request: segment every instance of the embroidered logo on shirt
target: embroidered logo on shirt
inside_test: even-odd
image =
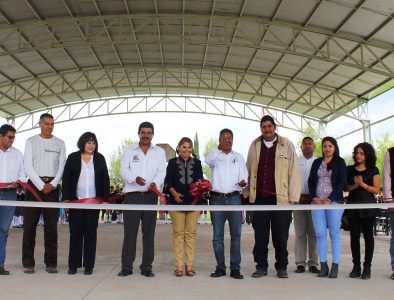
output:
[[[134,155],[132,158],[132,162],[139,162],[140,160],[140,159],[138,155]]]
[[[193,173],[194,160],[192,159],[185,164],[179,157],[176,162],[178,166],[179,170],[180,178],[180,182],[183,184],[188,184],[194,181],[192,176],[194,172]],[[187,179],[186,177],[187,174]]]

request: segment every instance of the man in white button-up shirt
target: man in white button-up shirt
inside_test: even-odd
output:
[[[310,210],[301,211],[296,209],[293,213],[295,234],[296,234],[295,245],[295,262],[297,266],[296,273],[304,273],[307,264],[310,272],[315,273],[320,272],[317,268],[318,264],[316,237],[315,231],[313,225],[312,218]],[[299,204],[310,204],[312,200],[309,195],[308,180],[312,164],[316,158],[313,154],[315,149],[314,140],[310,137],[305,137],[302,141],[301,148],[302,154],[298,159],[301,178],[301,194]],[[306,263],[307,253],[309,251],[309,261]]]
[[[384,196],[385,202],[391,203],[393,202],[394,180],[393,172],[394,168],[394,147],[389,148],[384,157],[383,166],[383,186]],[[392,273],[391,277],[394,281],[394,209],[390,208],[389,210],[391,229],[390,252]]]
[[[233,132],[229,129],[224,129],[220,131],[219,140],[219,145],[217,149],[213,149],[207,156],[205,160],[211,169],[212,184],[211,201],[211,205],[241,205],[240,192],[247,184],[248,173],[244,159],[242,155],[232,150],[233,138]],[[224,251],[224,227],[226,220],[228,220],[231,238],[230,253],[230,268],[231,272],[230,276],[236,279],[243,279],[243,275],[240,272],[241,254],[240,249],[240,245],[242,226],[242,211],[230,211],[226,212],[216,211],[212,211],[211,216],[213,228],[213,245],[215,256],[217,263],[216,269],[210,276],[215,278],[226,275],[226,269]]]
[[[154,133],[154,128],[152,124],[148,122],[142,122],[138,128],[139,143],[125,149],[121,161],[121,175],[125,182],[124,193],[126,193],[124,203],[127,204],[157,204],[157,195],[152,190],[158,189],[163,182],[166,174],[166,160],[165,153],[163,149],[151,143]],[[124,238],[122,252],[122,268],[118,276],[127,276],[133,274],[133,265],[136,253],[136,241],[140,222],[142,223],[143,245],[143,253],[142,262],[140,266],[141,274],[147,277],[154,277],[152,270],[152,265],[154,258],[154,239],[157,211],[126,211],[123,213],[124,223]]]
[[[21,152],[12,146],[15,139],[16,130],[10,125],[5,124],[0,127],[0,182],[3,186],[0,186],[0,200],[16,200],[16,195],[17,181],[25,181],[26,177],[23,164],[23,157]],[[5,206],[0,206],[0,275],[9,275],[9,271],[5,270],[4,267],[6,252],[6,245],[10,226],[14,213],[15,207]]]
[[[59,191],[58,184],[62,177],[66,156],[66,150],[65,143],[60,139],[52,135],[54,127],[54,119],[52,115],[45,113],[40,116],[39,127],[40,125],[40,134],[28,138],[25,145],[24,160],[25,169],[31,186],[40,196],[43,201],[48,202],[59,202]],[[22,248],[22,261],[25,273],[30,274],[34,273],[35,260],[34,255],[36,232],[36,228],[42,211],[44,221],[44,242],[45,248],[44,261],[46,265],[46,271],[49,273],[57,273],[57,250],[58,246],[57,237],[57,225],[59,213],[59,208],[44,208],[26,207],[24,211],[23,241]],[[27,200],[32,201],[37,201],[31,193],[27,193]]]

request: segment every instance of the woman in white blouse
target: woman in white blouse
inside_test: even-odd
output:
[[[63,175],[62,188],[62,201],[68,201],[89,198],[108,198],[110,189],[108,170],[104,156],[98,152],[98,143],[95,134],[90,132],[85,132],[79,139],[77,144],[79,151],[70,154],[67,159]],[[76,274],[78,268],[85,267],[84,274],[88,275],[92,274],[95,261],[97,237],[97,228],[98,224],[99,210],[83,209],[71,209],[69,213],[70,240],[68,265],[69,265],[68,275]]]

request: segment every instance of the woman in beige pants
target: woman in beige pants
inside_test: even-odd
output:
[[[181,206],[193,204],[198,204],[199,200],[192,197],[189,192],[189,184],[203,178],[203,174],[202,170],[201,161],[193,157],[193,144],[190,138],[184,137],[178,142],[177,151],[178,157],[171,159],[168,163],[166,177],[164,183],[164,192],[168,195],[169,203]],[[199,211],[183,211],[170,211],[170,215],[172,220],[173,230],[173,242],[175,266],[175,275],[179,277],[183,276],[183,262],[185,256],[185,272],[187,276],[194,276],[195,272],[193,268],[193,264],[195,255],[195,239],[197,223]]]

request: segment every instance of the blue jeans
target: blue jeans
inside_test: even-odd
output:
[[[389,214],[390,218],[391,230],[390,250],[391,264],[392,271],[394,272],[394,212],[390,212]]]
[[[0,206],[0,267],[4,267],[5,258],[6,256],[6,245],[10,226],[14,213],[15,207],[7,206]],[[0,191],[0,200],[16,200],[16,190],[6,191]]]
[[[226,269],[224,252],[224,227],[226,220],[228,220],[231,238],[230,249],[230,270],[240,270],[241,256],[240,245],[242,226],[242,211],[211,211],[211,217],[213,228],[213,246],[218,268],[225,270]],[[235,195],[227,198],[219,196],[212,195],[211,200],[211,205],[241,205],[241,200],[239,195]]]
[[[341,248],[341,241],[340,234],[341,220],[343,213],[344,209],[327,210],[321,209],[323,210],[312,210],[312,219],[316,234],[318,251],[320,262],[327,262],[327,228],[328,228],[331,241],[332,255],[332,262],[339,264],[340,260]]]

